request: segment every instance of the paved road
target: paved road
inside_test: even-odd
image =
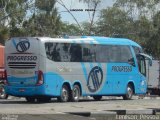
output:
[[[4,100],[0,99],[0,120],[29,120],[33,120],[37,119],[42,120],[90,120],[103,120],[108,119],[113,120],[117,120],[116,117],[117,112],[114,111],[123,112],[122,114],[124,114],[123,110],[127,110],[129,114],[133,114],[132,109],[137,115],[137,113],[142,112],[146,114],[148,114],[148,112],[152,114],[149,110],[156,109],[160,110],[160,97],[156,97],[150,98],[147,97],[143,99],[137,99],[139,98],[135,96],[133,100],[124,100],[123,101],[121,97],[106,97],[101,101],[95,101],[91,99],[86,99],[79,102],[74,102],[60,103],[55,100],[57,99],[53,99],[51,102],[47,103],[28,103],[22,98],[9,98],[8,100]],[[79,116],[79,114],[83,114],[83,116]],[[160,119],[160,116],[158,116],[158,120]],[[75,113],[77,114],[78,112],[78,117]],[[9,118],[11,119],[7,119],[7,117]],[[88,116],[90,117],[85,117]]]
[[[160,98],[151,98],[139,99],[136,97],[132,100],[122,100],[122,98],[116,98],[112,97],[114,98],[106,98],[101,101],[93,101],[92,99],[88,100],[82,100],[79,102],[78,103],[74,102],[60,103],[53,99],[51,102],[47,103],[28,103],[24,100],[26,99],[14,99],[4,100],[0,99],[0,113],[7,113],[30,114],[51,114],[71,112],[94,112],[112,110],[120,110],[133,109],[140,110],[152,108],[156,108],[159,109],[160,107]]]

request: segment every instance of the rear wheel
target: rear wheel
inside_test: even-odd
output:
[[[78,85],[74,85],[71,95],[71,101],[74,102],[78,102],[80,97],[80,87]]]
[[[26,98],[27,102],[31,103],[35,102],[36,99],[32,97],[26,97],[25,100]]]
[[[93,96],[94,100],[99,101],[102,99],[102,96]]]
[[[0,86],[0,99],[7,99],[8,97],[8,96],[5,91],[4,86]]]
[[[67,102],[69,99],[69,89],[67,85],[64,85],[62,86],[61,95],[57,98],[59,102]]]
[[[133,89],[132,85],[128,84],[126,91],[126,93],[123,97],[124,100],[131,100],[133,95]]]

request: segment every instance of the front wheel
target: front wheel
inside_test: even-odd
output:
[[[74,102],[78,102],[80,97],[80,87],[78,85],[74,85],[71,95],[71,101]]]
[[[127,87],[126,93],[123,97],[124,100],[131,100],[133,95],[133,87],[129,84]]]
[[[69,89],[67,85],[64,85],[62,86],[61,95],[57,98],[59,102],[67,102],[69,99]]]
[[[0,99],[7,99],[8,97],[8,96],[5,91],[4,86],[0,86]]]

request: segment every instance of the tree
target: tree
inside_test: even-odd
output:
[[[104,9],[101,11],[99,20],[98,24],[99,30],[97,34],[99,34],[103,36],[111,36],[117,34],[117,35],[121,35],[130,33],[129,29],[132,25],[132,21],[133,22],[132,18],[129,17],[126,12],[116,7],[110,7],[106,9]]]
[[[156,9],[159,5],[160,4],[160,0],[116,0],[115,4],[114,5],[114,6],[119,7],[122,9],[123,9],[127,12],[128,12],[129,15],[133,17],[140,16],[146,16],[150,17],[154,16],[155,13],[157,9]]]
[[[3,44],[4,46],[5,40],[7,40],[9,38],[9,34],[7,33],[9,33],[9,29],[8,29],[5,27],[2,28],[1,26],[0,31],[0,44]]]
[[[80,36],[81,35],[81,31],[77,25],[76,24],[72,24],[62,23],[62,27],[63,25],[62,30],[63,35],[74,36]]]
[[[49,36],[54,37],[60,34],[61,28],[61,24],[60,17],[58,13],[57,8],[55,6],[56,0],[44,0],[46,1],[39,0],[35,0],[35,2],[33,8],[33,13],[29,20],[26,20],[23,25],[24,28],[30,31],[27,31],[27,34],[30,36]]]
[[[90,22],[88,27],[88,31],[87,35],[91,35],[96,32],[94,30],[95,26],[94,22],[96,11],[97,13],[97,8],[101,1],[102,0],[80,0],[78,1],[83,2],[87,4],[88,8],[89,12],[88,10],[88,12]],[[94,9],[92,10],[94,11],[90,11],[89,9]]]
[[[155,59],[160,59],[160,33],[159,35],[160,31],[160,12],[157,12],[153,18],[152,25],[153,23],[154,30],[152,36],[149,38],[148,43],[146,46],[147,50],[146,48],[146,52],[151,54]]]
[[[64,0],[57,0],[57,4],[58,3],[66,9],[65,13],[66,12],[68,12],[73,18],[77,24],[81,32],[81,35],[83,33],[82,30],[81,26],[76,18],[72,13],[66,6],[63,1]]]
[[[136,31],[136,34],[134,34],[130,37],[132,38],[143,46],[145,52],[146,52],[156,58],[160,58],[160,53],[159,32],[160,32],[159,29],[159,10],[157,9],[160,4],[160,0],[117,0],[114,6],[119,8],[119,9],[123,10],[128,13],[128,17],[129,15],[133,20],[133,27],[129,30],[133,32]]]
[[[1,41],[3,44],[5,40],[13,36],[17,36],[16,31],[18,30],[20,32],[22,31],[20,30],[22,26],[23,20],[24,20],[27,9],[26,7],[28,3],[29,0],[1,0],[0,3],[0,32],[1,32],[0,35]],[[19,33],[18,33],[19,35],[21,34]]]
[[[35,35],[44,36],[56,36],[61,33],[61,28],[62,22],[60,21],[60,17],[58,13],[57,9],[55,6],[56,0],[47,0],[43,1],[37,0],[31,1],[33,0],[1,0],[0,3],[0,29],[1,33],[0,37],[2,38],[8,38],[16,36],[37,36]],[[4,43],[4,39],[2,41],[2,43]]]

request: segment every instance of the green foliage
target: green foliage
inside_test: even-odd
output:
[[[49,14],[53,9],[54,9],[56,1],[54,0],[35,0],[35,6],[40,10],[42,10],[46,12]],[[48,13],[48,12],[49,12],[49,13]]]
[[[87,24],[87,32],[86,29],[84,33],[83,31],[83,35],[85,33],[87,35],[91,35],[95,34],[95,26],[97,26],[93,24],[95,24],[94,17],[95,19],[95,15],[97,11],[97,9],[101,2],[101,0],[80,0],[78,1],[83,2],[87,4],[89,10],[90,9],[94,9],[94,11],[88,11],[88,15],[90,22],[84,22],[83,25],[84,28]]]
[[[19,34],[21,30],[18,30],[19,31],[17,34],[17,28],[18,29],[20,29],[26,13],[25,5],[26,5],[27,0],[26,1],[22,0],[1,0],[0,3],[1,10],[0,11],[0,33],[1,31],[0,35],[1,43],[4,43],[6,39],[7,39],[13,36],[17,36]]]
[[[54,37],[60,34],[61,26],[60,16],[58,15],[57,8],[55,6],[56,1],[54,0],[35,0],[34,7],[34,12],[32,16],[31,16],[29,20],[27,20],[23,23],[23,27],[25,28],[27,36],[49,36]]]
[[[100,15],[100,19],[98,23],[98,26],[100,29],[98,33],[103,36],[112,36],[114,34],[126,34],[130,31],[128,29],[132,24],[132,19],[128,16],[126,12],[116,7],[110,7],[106,9],[104,9],[102,10]]]
[[[160,33],[159,35],[160,31],[160,12],[156,12],[158,13],[154,15],[156,16],[153,17],[152,24],[154,28],[154,32],[153,30],[152,35],[153,36],[149,37],[148,44],[146,44],[146,49],[147,47],[146,51],[152,55],[153,55],[154,58],[160,59]]]
[[[146,52],[151,55],[155,58],[160,58],[160,12],[159,10],[160,0],[117,0],[113,6],[114,7],[109,7],[100,11],[99,18],[96,22],[94,21],[95,13],[96,11],[88,12],[90,20],[89,22],[83,22],[80,26],[78,22],[77,25],[73,24],[63,23],[57,9],[55,5],[57,1],[55,0],[0,0],[0,43],[4,44],[5,40],[11,37],[17,36],[46,36],[57,37],[63,35],[61,34],[66,34],[70,36],[77,36],[81,35],[81,26],[82,26],[84,36],[85,35],[96,35],[101,36],[122,37],[129,38],[141,44]],[[102,0],[79,0],[80,2],[84,2],[89,8],[96,9],[101,1]],[[74,18],[76,22],[76,18]]]
[[[8,35],[9,37],[8,32],[9,30],[8,29],[4,27],[5,28],[0,28],[0,44],[3,44],[3,46],[5,41],[3,40],[7,40],[9,38]]]
[[[159,36],[160,30],[160,13],[158,9],[158,5],[160,4],[160,0],[117,0],[114,5],[113,7],[108,8],[101,10],[100,16],[97,29],[99,30],[97,34],[103,36],[108,36],[121,37],[129,38],[137,42],[143,46],[145,52],[152,55],[155,58],[159,58],[160,60],[160,34]]]
[[[1,29],[0,30],[2,31],[6,31],[7,28],[7,34],[2,34],[4,32],[1,32],[1,39],[1,40],[3,44],[6,37],[2,37],[7,35],[9,36],[6,38],[17,36],[51,36],[53,37],[58,35],[61,34],[61,29],[62,25],[60,19],[57,9],[55,6],[56,0],[34,0],[36,1],[28,0],[1,0],[0,3],[0,7],[2,8],[0,12],[0,25]]]
[[[152,17],[157,10],[157,8],[160,6],[158,5],[160,2],[160,0],[116,0],[115,4],[114,5],[114,6],[119,7],[122,9],[126,10],[130,16],[135,17],[138,15],[142,16],[145,15],[149,17]]]
[[[65,34],[69,36],[80,36],[81,35],[81,31],[77,25],[73,24],[62,23],[62,27],[63,25],[62,30],[62,34]]]

